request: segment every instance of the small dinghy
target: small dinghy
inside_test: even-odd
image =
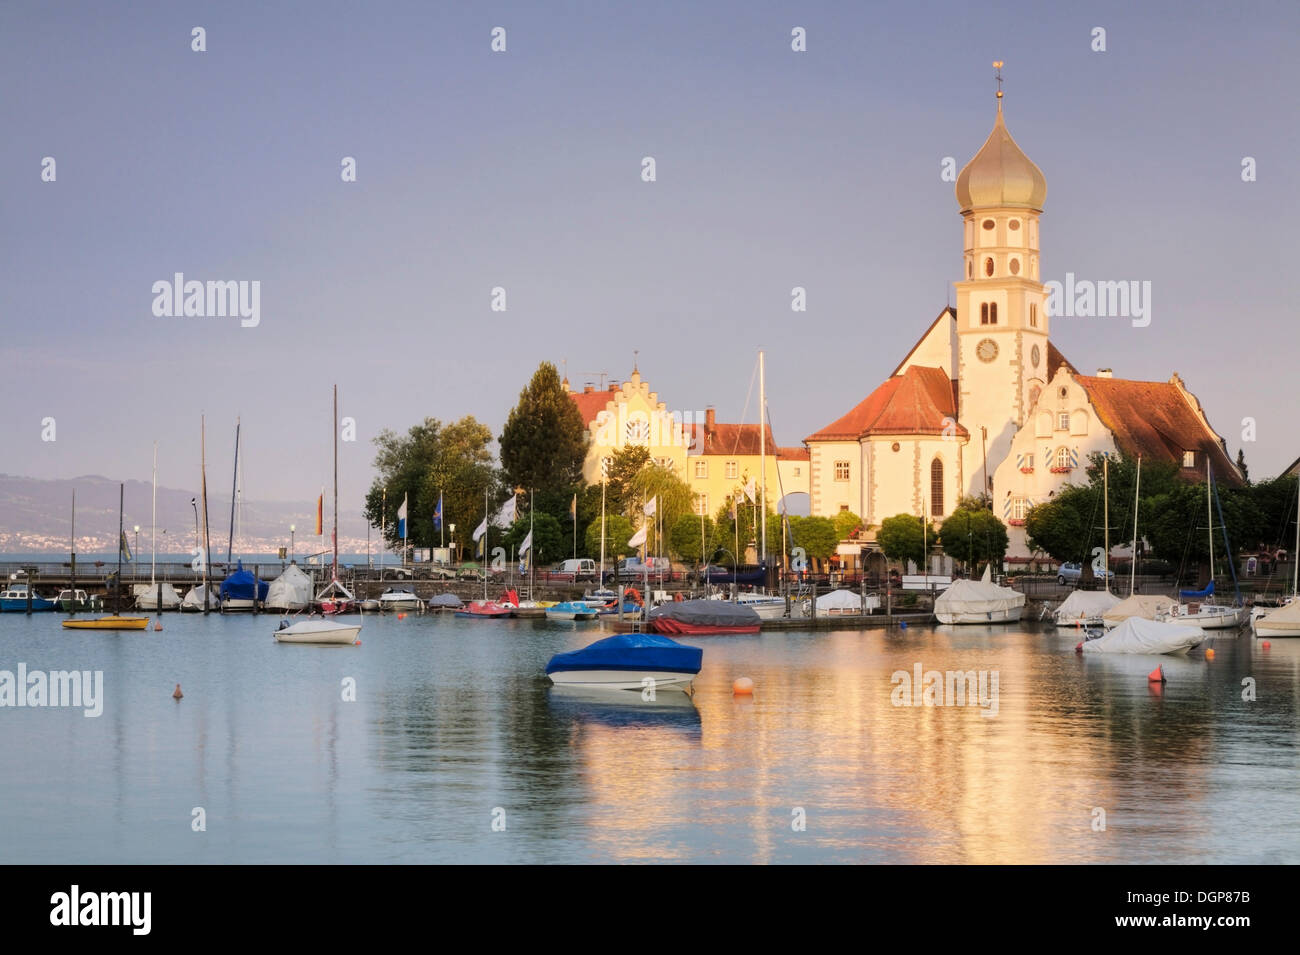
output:
[[[1156,621],[1134,616],[1127,619],[1098,638],[1085,640],[1076,648],[1086,653],[1166,654],[1184,653],[1200,644],[1206,636],[1200,627]]]
[[[752,634],[760,631],[760,617],[752,608],[723,600],[698,599],[668,603],[649,611],[648,625],[653,631],[664,634],[692,635]]]
[[[597,689],[641,690],[649,686],[651,680],[656,688],[689,688],[701,668],[703,649],[683,645],[666,637],[649,633],[631,633],[616,635],[596,642],[583,649],[557,654],[547,663],[546,674],[555,685]]]
[[[493,601],[473,601],[462,609],[457,610],[454,615],[458,618],[481,619],[492,619],[509,618],[515,608]]]
[[[70,619],[62,621],[62,627],[68,629],[121,630],[145,630],[149,622],[149,617],[126,617],[114,615],[91,619]]]
[[[554,620],[578,621],[595,620],[599,612],[597,608],[590,606],[582,601],[565,601],[545,609],[546,618]]]
[[[331,620],[318,620],[308,619],[292,624],[286,619],[281,621],[281,626],[273,633],[276,641],[284,643],[339,645],[351,645],[356,643],[361,627],[356,624],[349,624]]]

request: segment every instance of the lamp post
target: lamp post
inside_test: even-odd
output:
[[[291,563],[295,562],[295,539],[296,525],[291,523],[290,527],[291,535],[291,542],[290,553]]]
[[[456,525],[453,523],[447,525],[449,536],[450,534],[450,546],[453,554],[458,557],[458,553],[456,549],[455,537]]]

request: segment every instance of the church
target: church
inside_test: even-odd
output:
[[[1090,455],[1099,452],[1177,463],[1188,481],[1203,480],[1208,466],[1218,481],[1236,486],[1244,480],[1197,400],[1175,373],[1165,383],[1116,379],[1107,368],[1085,376],[1050,343],[1049,292],[1040,277],[1039,221],[1048,191],[1045,176],[1017,145],[1005,124],[999,88],[995,123],[987,140],[956,178],[955,193],[963,225],[963,275],[955,284],[955,306],[943,310],[886,380],[846,414],[808,437],[811,513],[828,517],[845,510],[858,514],[869,529],[892,515],[906,513],[941,523],[962,497],[986,495],[1009,530],[1008,564],[1028,564],[1032,558],[1024,531],[1025,513],[1068,483],[1082,483]]]

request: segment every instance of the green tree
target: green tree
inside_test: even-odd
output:
[[[378,450],[373,464],[378,473],[365,497],[363,512],[368,522],[377,529],[382,526],[389,547],[400,546],[396,515],[405,494],[408,501],[408,541],[415,547],[439,546],[448,524],[456,524],[458,543],[466,543],[473,528],[482,520],[485,488],[494,498],[499,496],[499,483],[490,448],[492,431],[470,416],[446,425],[433,417],[411,427],[405,435],[385,429],[373,440]],[[434,529],[433,518],[441,494],[443,503],[444,532]]]
[[[789,518],[792,539],[791,552],[796,565],[800,556],[798,548],[802,548],[802,555],[809,559],[826,560],[835,553],[840,539],[833,522],[826,517],[810,516],[808,517],[793,517]]]
[[[538,491],[572,491],[580,481],[586,452],[585,429],[581,414],[562,383],[554,365],[543,361],[534,374],[528,386],[521,391],[519,401],[509,415],[500,439],[500,455],[503,474],[508,485]]]
[[[662,525],[666,534],[680,518],[692,514],[695,496],[688,484],[669,469],[651,464],[642,468],[627,481],[627,490],[631,497],[629,509],[635,525],[640,526],[644,519],[644,502],[655,501],[656,513],[649,518],[647,547],[649,553],[658,553],[661,549],[657,530]]]
[[[673,523],[669,535],[669,543],[672,554],[685,564],[698,564],[702,559],[707,560],[715,553],[717,546],[716,536],[717,530],[715,523],[709,518],[691,514],[683,514]],[[701,527],[703,523],[703,543],[701,539]]]
[[[944,521],[939,530],[939,541],[945,553],[967,562],[968,571],[973,571],[977,564],[986,562],[1000,564],[1005,555],[1009,542],[1006,526],[985,506],[978,504],[973,507],[959,507]]]
[[[614,451],[606,476],[607,499],[606,504],[608,513],[621,513],[629,517],[634,514],[634,508],[640,504],[640,496],[632,489],[632,483],[638,474],[651,463],[648,449],[644,446],[630,445]]]
[[[604,551],[606,566],[611,567],[619,554],[628,555],[633,549],[626,544],[635,532],[630,520],[620,514],[607,514],[605,525],[605,547]],[[589,525],[586,534],[587,553],[598,562],[601,555],[601,521],[597,519]]]
[[[542,512],[533,515],[532,524],[533,537],[532,552],[535,566],[541,567],[568,558],[572,548],[571,538],[552,515]],[[519,547],[530,531],[530,517],[526,514],[517,519],[506,532],[501,545],[514,553],[517,559]]]
[[[904,562],[910,561],[920,567],[925,561],[927,545],[935,542],[935,534],[933,524],[923,524],[921,518],[904,513],[883,519],[875,539],[888,560]]]
[[[861,527],[862,522],[859,516],[850,511],[839,511],[832,519],[840,540],[847,540],[851,538],[852,534]]]
[[[1025,527],[1028,545],[1031,550],[1044,552],[1058,562],[1078,562],[1088,565],[1093,541],[1091,531],[1097,503],[1095,492],[1086,487],[1067,485],[1048,501],[1032,506],[1027,513]],[[968,556],[966,547],[959,542],[952,542],[953,550],[945,544],[945,551],[958,559],[972,561],[973,553]]]

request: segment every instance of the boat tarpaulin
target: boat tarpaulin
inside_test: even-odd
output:
[[[302,609],[312,600],[312,582],[310,577],[298,568],[296,564],[290,563],[281,574],[267,588],[266,606],[271,609]]]
[[[1134,616],[1124,620],[1121,624],[1098,639],[1083,642],[1083,652],[1100,653],[1159,654],[1182,652],[1200,644],[1205,635],[1200,627],[1156,621]]]
[[[1103,613],[1103,619],[1106,624],[1113,627],[1132,617],[1137,617],[1153,620],[1157,614],[1167,611],[1175,602],[1171,597],[1160,595],[1139,595],[1132,595],[1116,604],[1109,610]]]
[[[865,598],[859,593],[844,589],[839,589],[817,597],[816,604],[818,613],[830,613],[835,612],[842,613],[851,612],[856,614],[872,610],[879,607],[879,598],[873,594],[868,594]]]
[[[444,593],[432,597],[427,603],[429,607],[436,608],[459,608],[464,605],[461,599],[456,595],[452,593]]]
[[[547,664],[546,673],[570,671],[605,670],[652,671],[697,674],[701,667],[703,649],[683,645],[669,638],[653,633],[629,633],[616,635],[596,642],[582,649],[556,654]]]
[[[1121,598],[1107,591],[1090,591],[1076,590],[1069,595],[1056,610],[1055,615],[1058,620],[1071,620],[1101,616],[1119,603]]]
[[[242,562],[237,565],[237,569],[222,581],[220,588],[221,599],[253,600],[264,601],[268,591],[269,583],[259,580],[252,572],[242,569]]]
[[[698,599],[665,604],[650,611],[649,621],[668,619],[694,626],[715,627],[758,627],[761,618],[752,608],[724,600]]]
[[[1203,600],[1212,596],[1215,592],[1215,585],[1213,580],[1210,580],[1206,588],[1199,590],[1180,590],[1179,593],[1181,599]]]
[[[1023,606],[1026,598],[1023,593],[982,580],[961,579],[956,581],[936,599],[934,609],[936,614],[979,614],[1000,612]]]

